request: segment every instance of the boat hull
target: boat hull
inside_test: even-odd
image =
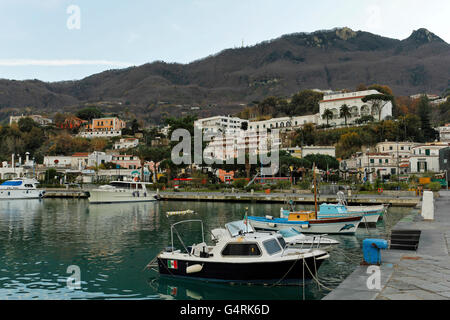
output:
[[[34,199],[38,199],[42,198],[45,192],[43,190],[33,189],[0,189],[0,200],[13,200]]]
[[[354,210],[356,211],[349,211],[348,213],[342,214],[337,213],[335,214],[320,214],[319,212],[319,218],[338,218],[352,216],[363,216],[362,220],[361,218],[361,223],[376,224],[378,221],[383,212],[384,211],[358,211]]]
[[[356,217],[336,218],[311,220],[307,222],[293,221],[289,221],[285,218],[279,218],[269,219],[258,217],[248,217],[249,221],[255,229],[277,231],[286,228],[294,228],[302,233],[325,234],[354,234],[360,223],[362,217],[358,216]]]
[[[190,278],[214,282],[251,283],[278,283],[282,284],[297,283],[304,278],[308,279],[312,278],[311,273],[315,275],[320,266],[324,260],[317,257],[310,256],[304,258],[305,265],[303,269],[303,258],[292,260],[286,260],[274,262],[251,262],[247,263],[219,262],[206,262],[203,260],[198,261],[192,260],[176,260],[177,263],[176,268],[170,268],[168,262],[171,259],[162,258],[158,258],[158,266],[160,275],[164,276]],[[199,272],[193,273],[187,273],[187,267],[200,263],[203,266]],[[323,256],[328,255],[324,252]]]
[[[157,200],[156,193],[140,192],[124,190],[120,191],[110,191],[94,190],[90,190],[90,195],[88,199],[89,202],[94,204],[99,203],[114,203],[137,202],[148,202]]]

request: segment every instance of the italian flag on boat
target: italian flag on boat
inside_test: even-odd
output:
[[[178,269],[178,267],[177,260],[167,260],[167,264],[168,268],[174,269]]]

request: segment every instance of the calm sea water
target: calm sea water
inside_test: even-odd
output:
[[[160,278],[156,272],[143,269],[162,249],[170,244],[170,224],[188,218],[184,216],[166,217],[165,211],[192,209],[199,213],[188,217],[203,220],[207,242],[211,239],[206,232],[217,227],[223,227],[225,223],[243,218],[247,206],[251,215],[278,215],[281,204],[195,202],[158,202],[152,203],[91,205],[85,200],[44,199],[20,201],[0,201],[0,299],[214,299],[218,300],[247,299],[304,299],[320,299],[329,292],[325,289],[319,289],[317,284],[311,281],[299,286],[281,286],[277,287],[217,284],[187,280],[171,280]],[[360,228],[355,236],[335,236],[341,243],[337,249],[331,252],[331,258],[323,264],[319,271],[319,279],[327,288],[335,288],[360,262],[362,257],[361,244],[363,239],[369,237],[385,238],[388,227],[412,211],[408,208],[390,208],[387,217],[373,229]],[[201,242],[200,226],[187,228],[180,227],[179,231],[187,244]],[[81,273],[81,289],[68,289],[67,282],[72,273],[68,273],[68,266],[77,265]]]

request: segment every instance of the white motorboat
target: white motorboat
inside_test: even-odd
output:
[[[278,231],[267,231],[272,234],[280,234],[284,239],[287,246],[298,248],[319,248],[328,251],[332,249],[339,244],[339,241],[329,238],[327,238],[322,235],[306,236],[294,228],[286,228]],[[247,223],[244,219],[239,221],[236,221],[225,224],[225,228],[218,228],[211,230],[212,239],[216,240],[224,236],[248,233],[252,234],[261,233],[266,231],[256,231],[249,222]]]
[[[18,178],[20,179],[8,180],[0,185],[0,200],[25,199],[38,199],[44,197],[45,191],[37,188],[39,183],[36,179],[24,178]]]
[[[147,191],[146,187],[146,183],[142,182],[132,181],[112,181],[109,185],[105,185],[95,189],[89,191],[90,196],[88,197],[90,203],[111,203],[134,202],[140,202],[157,201],[157,193]]]
[[[330,256],[327,252],[319,249],[305,249],[287,248],[282,235],[267,233],[234,233],[222,234],[211,246],[205,243],[203,232],[203,224],[201,220],[185,220],[171,226],[171,232],[172,246],[167,248],[158,255],[147,267],[157,266],[160,276],[190,278],[199,280],[238,283],[266,283],[287,284],[294,283],[298,284],[299,280],[308,279],[315,276],[322,262]],[[202,225],[202,242],[186,247],[175,228],[176,224],[199,221]],[[174,230],[184,248],[178,249],[173,247],[173,239]]]

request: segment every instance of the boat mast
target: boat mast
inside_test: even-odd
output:
[[[314,194],[315,212],[315,218],[317,221],[317,212],[318,214],[317,205],[317,190],[316,175],[316,171],[315,162],[313,165],[313,171],[314,189]]]

